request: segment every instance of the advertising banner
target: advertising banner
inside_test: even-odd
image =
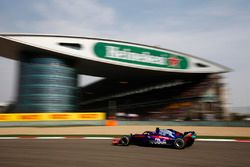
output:
[[[69,121],[80,120],[104,120],[106,116],[105,113],[98,113],[94,112],[96,113],[33,113],[9,114],[0,114],[0,122],[17,121],[64,121],[71,120]]]
[[[144,47],[139,47],[127,45],[123,45],[111,43],[97,42],[94,48],[94,50],[95,54],[99,57],[105,59],[133,64],[156,67],[166,68],[183,69],[188,69],[188,60],[186,57],[158,50],[143,48]]]

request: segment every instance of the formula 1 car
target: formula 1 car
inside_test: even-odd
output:
[[[112,140],[112,144],[114,145],[127,146],[131,144],[138,145],[145,145],[143,146],[149,145],[154,146],[152,145],[163,146],[172,146],[177,149],[182,149],[189,146],[193,145],[194,142],[196,137],[196,133],[193,131],[189,131],[182,133],[179,132],[172,129],[162,129],[156,128],[156,130],[154,131],[145,131],[144,133],[140,134],[132,134],[129,136],[124,136],[120,138],[115,138]]]

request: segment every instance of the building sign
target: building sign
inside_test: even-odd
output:
[[[171,53],[165,52],[158,50],[149,49],[145,48],[127,45],[123,45],[110,43],[98,42],[94,47],[94,51],[97,56],[101,58],[117,61],[140,65],[157,67],[166,68],[183,69],[187,69],[188,67],[188,59],[183,56],[176,55]]]

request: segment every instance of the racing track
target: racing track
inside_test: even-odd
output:
[[[193,147],[182,150],[178,150],[167,148],[146,147],[134,146],[123,147],[121,146],[113,146],[110,144],[111,140],[82,140],[78,139],[56,140],[42,140],[25,139],[21,140],[0,140],[0,166],[4,167],[61,167],[138,167],[142,166],[163,167],[169,166],[170,167],[181,167],[185,166],[200,167],[200,166],[205,167],[217,166],[222,167],[233,167],[240,166],[244,167],[249,166],[250,162],[249,153],[250,155],[250,143],[217,142],[196,142]]]

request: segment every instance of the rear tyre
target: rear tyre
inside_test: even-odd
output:
[[[120,144],[123,146],[128,146],[130,143],[130,137],[128,136],[123,136],[120,141]]]
[[[174,142],[174,147],[177,149],[183,149],[185,146],[185,141],[183,139],[179,138],[177,138]]]
[[[186,146],[189,147],[193,145],[194,143],[194,139],[191,139],[187,144]]]

